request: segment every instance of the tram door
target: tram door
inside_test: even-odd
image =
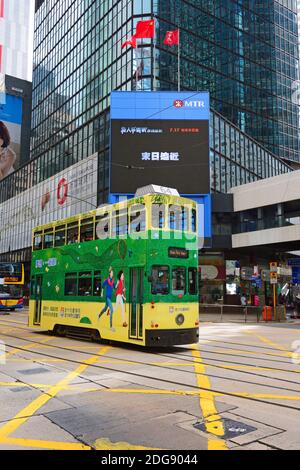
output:
[[[132,339],[143,339],[143,288],[144,268],[130,268],[130,295],[129,299],[130,303],[129,306],[130,310],[129,315],[129,337]]]
[[[35,302],[34,307],[34,316],[33,321],[34,325],[40,325],[41,321],[41,317],[42,297],[42,288],[43,276],[36,276],[35,280],[34,289]]]

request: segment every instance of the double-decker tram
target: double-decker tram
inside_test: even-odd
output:
[[[12,311],[23,308],[24,304],[23,291],[25,280],[24,264],[22,263],[0,262],[0,310],[8,310]]]
[[[102,206],[92,211],[35,228],[33,232],[33,245],[31,275],[30,326],[50,330],[59,335],[85,335],[95,339],[103,339],[149,346],[166,346],[197,343],[199,333],[198,290],[197,282],[198,272],[197,212],[195,201],[180,197],[177,191],[151,186],[139,189],[133,199],[114,204]]]

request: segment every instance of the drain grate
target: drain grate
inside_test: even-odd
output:
[[[45,368],[36,368],[34,369],[29,369],[18,371],[20,373],[26,375],[37,374],[46,373],[44,372],[49,372],[49,370]]]
[[[228,418],[224,418],[223,417],[222,422],[224,429],[224,436],[222,436],[222,438],[227,439],[229,439],[247,434],[257,430],[258,429],[247,424],[229,419]],[[195,428],[203,432],[207,432],[205,423],[201,422],[202,423],[197,423],[193,425],[194,427]],[[213,425],[213,421],[211,424]]]

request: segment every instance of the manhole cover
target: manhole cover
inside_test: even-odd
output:
[[[257,430],[257,428],[255,428],[244,423],[225,418],[223,418],[222,421],[223,426],[224,430],[224,438],[227,439],[244,435]],[[194,424],[194,427],[199,430],[207,433],[207,431],[205,423],[201,422],[202,423],[198,423]],[[213,421],[211,424],[213,425]]]
[[[37,368],[33,369],[29,369],[20,371],[17,371],[22,374],[28,375],[35,374],[39,374],[47,372],[49,372],[49,370],[44,368]]]

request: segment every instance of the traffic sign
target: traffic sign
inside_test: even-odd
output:
[[[271,262],[270,265],[270,272],[273,273],[277,273],[278,263],[276,262]]]
[[[278,279],[277,272],[270,272],[270,283],[273,284],[273,285],[278,283]]]

